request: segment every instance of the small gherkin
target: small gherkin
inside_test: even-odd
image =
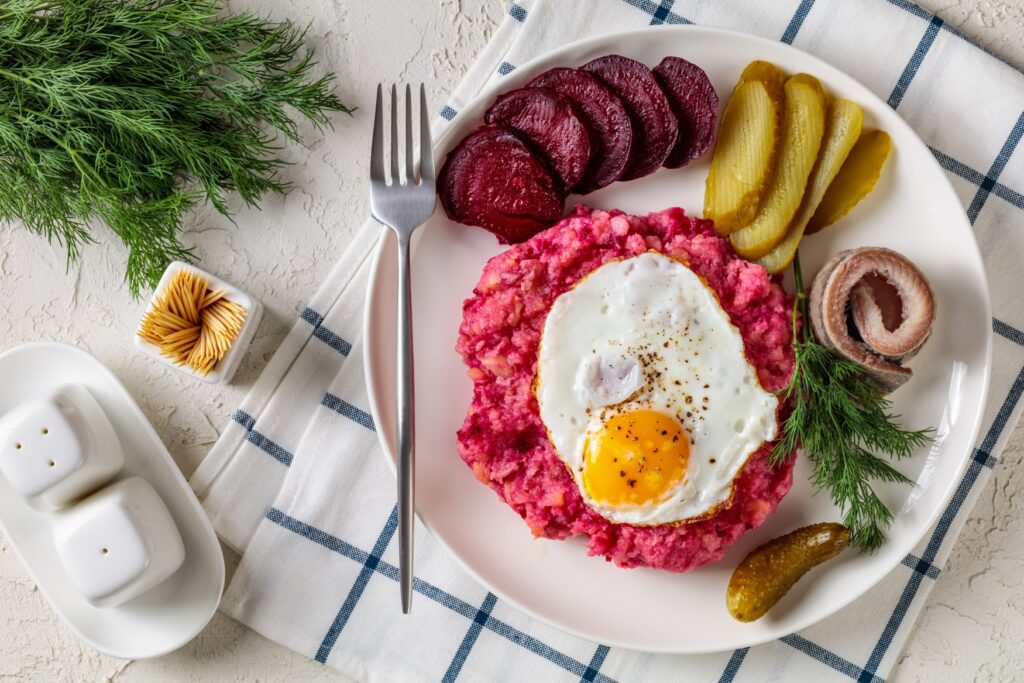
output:
[[[89,226],[101,220],[122,239],[129,251],[125,278],[133,297],[155,284],[169,261],[191,257],[179,239],[184,213],[204,200],[230,218],[225,195],[235,191],[252,206],[268,191],[285,192],[288,185],[280,178],[279,137],[299,142],[296,113],[321,130],[330,126],[329,111],[351,112],[333,92],[333,75],[313,77],[313,52],[302,49],[305,30],[288,22],[272,22],[252,14],[227,14],[218,0],[0,0],[0,221],[21,220],[27,228],[66,246],[70,266],[82,245],[92,241]]]

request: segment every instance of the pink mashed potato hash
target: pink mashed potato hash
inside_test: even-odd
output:
[[[710,518],[680,525],[638,526],[609,522],[585,504],[576,484],[549,441],[532,388],[542,330],[553,301],[585,275],[610,260],[634,256],[654,249],[684,262],[708,283],[744,339],[746,354],[766,391],[774,391],[787,385],[794,363],[791,345],[792,301],[761,267],[737,257],[726,240],[719,237],[710,221],[689,218],[680,207],[641,217],[580,207],[557,225],[489,260],[471,298],[464,303],[464,316],[457,345],[474,383],[473,399],[458,437],[459,453],[477,476],[523,517],[535,535],[556,539],[586,535],[590,554],[604,557],[622,567],[646,566],[681,572],[721,559],[726,548],[772,513],[792,484],[793,457],[774,469],[765,462],[772,446],[766,444],[753,454],[739,472],[731,504]]]

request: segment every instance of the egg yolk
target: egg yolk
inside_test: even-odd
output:
[[[598,503],[614,506],[640,505],[659,501],[684,478],[689,457],[690,443],[686,431],[675,417],[649,410],[639,410],[616,415],[605,421],[599,431],[587,440],[584,454],[583,483],[590,496]]]

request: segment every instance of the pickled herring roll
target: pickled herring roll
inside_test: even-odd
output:
[[[823,344],[863,367],[867,375],[880,390],[888,394],[911,378],[912,371],[902,364],[918,352],[930,335],[935,313],[934,295],[927,280],[918,268],[901,254],[881,247],[866,247],[839,253],[822,268],[814,279],[810,293],[810,314],[815,337]]]

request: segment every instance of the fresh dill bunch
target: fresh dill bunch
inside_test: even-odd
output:
[[[333,93],[333,76],[314,77],[313,53],[302,48],[305,30],[288,22],[275,23],[251,14],[224,14],[220,0],[0,0],[0,221],[21,220],[28,229],[66,246],[69,267],[83,245],[93,241],[89,227],[104,222],[128,247],[126,281],[133,296],[156,284],[168,262],[193,256],[180,242],[184,213],[205,200],[230,219],[226,196],[236,191],[248,205],[255,205],[266,192],[286,192],[288,186],[277,174],[285,162],[278,158],[281,138],[301,143],[296,115],[308,119],[319,131],[330,126],[329,111],[351,112]]]
[[[871,482],[913,483],[876,452],[897,459],[905,458],[931,439],[932,430],[905,430],[896,423],[900,416],[893,415],[891,402],[866,379],[860,366],[814,340],[810,331],[807,299],[798,256],[794,260],[796,291],[793,314],[793,342],[795,365],[790,384],[781,392],[784,398],[792,402],[792,410],[784,422],[781,437],[774,447],[769,459],[770,464],[779,464],[799,446],[815,466],[811,479],[816,489],[827,489],[832,501],[844,513],[844,524],[850,532],[851,543],[862,551],[873,552],[885,542],[885,530],[891,526],[892,514],[873,490]],[[797,321],[803,319],[802,331]]]

